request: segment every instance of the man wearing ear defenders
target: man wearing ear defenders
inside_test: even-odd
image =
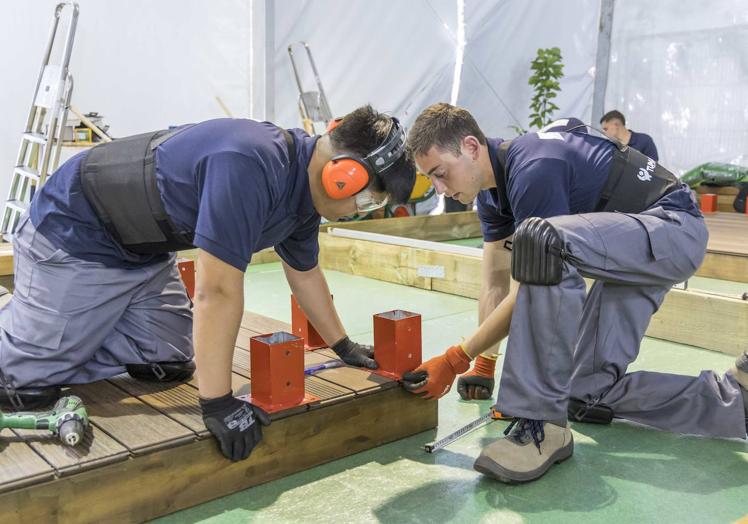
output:
[[[717,437],[746,437],[748,391],[748,352],[737,359],[735,367],[722,376],[708,370],[695,377],[643,371],[627,373],[627,366],[636,359],[648,322],[674,284],[689,279],[704,258],[708,233],[703,218],[689,188],[652,159],[627,146],[590,132],[578,119],[564,119],[510,141],[486,138],[471,115],[462,108],[437,103],[417,117],[408,140],[421,171],[429,175],[438,191],[466,203],[475,197],[484,238],[483,274],[490,291],[506,290],[500,303],[488,292],[488,313],[473,335],[403,377],[406,388],[427,398],[439,398],[448,392],[457,375],[467,372],[471,361],[509,335],[496,408],[502,414],[515,417],[502,438],[486,446],[474,464],[476,470],[504,482],[526,482],[540,477],[554,464],[572,456],[573,440],[568,421],[607,424],[616,416],[669,431]],[[463,390],[492,389],[494,368],[484,362],[465,378]],[[498,262],[498,252],[511,234],[511,280]],[[583,277],[595,281],[588,294]]]
[[[233,396],[231,389],[232,357],[244,307],[244,272],[254,252],[274,245],[294,295],[324,340],[348,364],[376,369],[372,348],[350,341],[335,310],[325,278],[318,265],[318,226],[322,215],[330,221],[408,199],[415,179],[414,162],[406,151],[404,130],[397,120],[365,106],[352,112],[329,134],[312,138],[299,129],[284,130],[271,123],[240,119],[220,119],[119,139],[79,154],[64,164],[36,194],[28,214],[21,219],[14,239],[16,293],[0,315],[0,403],[28,409],[55,401],[62,384],[88,383],[125,372],[138,379],[157,381],[185,381],[194,374],[193,349],[199,371],[200,402],[206,426],[216,437],[225,456],[234,460],[245,459],[261,438],[261,425],[268,422],[266,414]],[[195,301],[192,310],[174,263],[175,251],[198,247]]]

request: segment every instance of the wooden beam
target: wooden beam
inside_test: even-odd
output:
[[[646,335],[652,337],[720,352],[736,356],[745,351],[748,338],[748,301],[707,293],[674,289],[669,292],[659,310],[652,318]]]
[[[437,425],[437,401],[423,401],[399,387],[276,421],[263,430],[263,441],[246,461],[232,463],[221,456],[213,439],[198,440],[175,448],[163,449],[78,474],[71,478],[61,478],[38,485],[22,488],[0,495],[0,522],[47,522],[52,514],[56,523],[107,522],[140,522],[196,505],[222,496],[433,428]]]
[[[361,240],[345,239],[326,234],[320,234],[320,263],[322,267],[400,284],[453,294],[476,299],[479,295],[481,272],[481,257],[460,255]],[[745,349],[739,349],[748,337],[748,302],[734,298],[690,290],[672,289],[647,330],[648,336],[696,346],[733,355]],[[429,267],[432,275],[441,272],[441,278],[419,276],[423,267]],[[507,251],[501,263],[508,269],[511,254]]]
[[[371,232],[395,236],[435,241],[454,240],[481,236],[480,224],[474,211],[463,212],[435,215],[380,219],[338,223],[339,222],[325,224],[320,227],[321,232],[331,228],[340,228]]]

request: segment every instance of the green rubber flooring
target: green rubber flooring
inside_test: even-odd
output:
[[[685,437],[618,421],[609,426],[573,425],[576,446],[574,456],[534,483],[510,487],[484,478],[471,468],[482,446],[501,436],[506,423],[498,421],[474,432],[433,455],[423,452],[423,444],[445,435],[485,413],[492,402],[461,402],[454,390],[439,402],[439,431],[430,431],[345,458],[164,517],[160,523],[361,523],[372,522],[395,523],[573,523],[731,523],[748,514],[748,442]],[[418,312],[423,316],[424,358],[435,356],[471,332],[477,324],[476,301],[330,271],[326,274],[343,322],[353,339],[365,342],[372,341],[372,314],[397,308]],[[725,370],[733,359],[722,354],[646,338],[639,358],[631,367],[696,375],[702,369]],[[279,263],[251,267],[246,276],[246,309],[290,322],[289,290]]]

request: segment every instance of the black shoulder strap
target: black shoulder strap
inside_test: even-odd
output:
[[[496,154],[498,165],[500,171],[499,176],[495,177],[497,184],[497,192],[502,208],[506,210],[510,210],[510,206],[508,198],[508,191],[507,187],[508,183],[508,172],[506,166],[508,149],[511,145],[512,141],[507,139],[500,144]]]
[[[296,148],[294,140],[291,134],[285,129],[278,127],[284,137],[285,141],[286,141],[288,153],[289,157],[290,165],[294,165],[296,161]]]

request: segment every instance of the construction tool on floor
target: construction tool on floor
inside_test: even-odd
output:
[[[489,413],[473,421],[443,438],[437,441],[425,444],[425,451],[429,453],[433,453],[443,448],[461,438],[474,430],[484,426],[496,420],[509,420],[513,417],[508,417],[503,415],[492,406]]]
[[[315,124],[320,124],[322,134],[327,128],[328,123],[333,119],[332,115],[309,45],[305,42],[299,42],[288,45],[288,51],[289,57],[299,93],[299,99],[298,104],[304,130],[310,135],[314,135],[318,134],[315,128]],[[305,90],[303,86],[301,73],[295,58],[293,48],[296,46],[303,46],[307,60],[313,75],[317,90]]]
[[[62,443],[68,446],[74,446],[81,442],[89,422],[87,412],[80,397],[69,395],[59,399],[50,412],[32,412],[0,413],[0,429],[6,428],[36,430],[47,430],[59,438]]]
[[[11,241],[20,216],[27,210],[35,192],[45,181],[48,173],[53,172],[58,163],[67,114],[73,87],[73,79],[68,70],[74,39],[79,11],[78,5],[73,2],[62,2],[56,6],[48,42],[45,51],[25,129],[22,135],[20,147],[4,209],[0,232],[6,240]],[[61,19],[64,13],[69,13],[66,31],[61,42],[57,42],[57,34]],[[52,59],[56,42],[63,45],[60,62]]]
[[[317,365],[313,365],[308,367],[305,367],[304,372],[305,375],[312,375],[321,370],[336,368],[344,366],[343,362],[339,360],[332,360]]]

